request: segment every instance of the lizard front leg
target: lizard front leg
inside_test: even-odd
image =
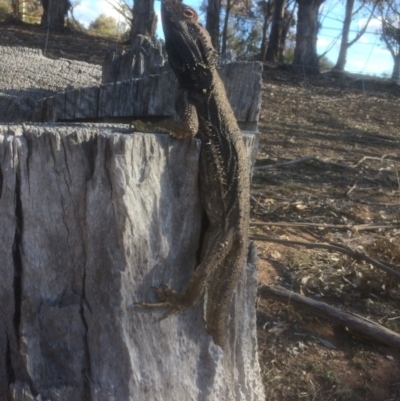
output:
[[[156,289],[156,294],[160,302],[152,303],[137,303],[136,305],[148,308],[156,308],[165,307],[171,309],[163,318],[167,318],[189,309],[196,304],[204,293],[208,279],[213,272],[223,263],[227,255],[230,251],[232,247],[234,235],[234,230],[223,231],[219,228],[207,230],[205,241],[205,247],[202,253],[202,261],[196,268],[191,278],[187,287],[183,293],[172,290],[169,286],[164,285]]]

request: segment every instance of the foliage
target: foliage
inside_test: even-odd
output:
[[[18,9],[20,14],[19,16],[24,22],[31,23],[39,23],[43,10],[40,4],[35,0],[24,0],[22,3],[22,0],[15,0],[15,2],[8,0],[0,0],[0,21],[1,21],[11,16],[18,18],[19,17],[13,14],[13,5]]]
[[[294,47],[288,47],[290,48],[286,48],[284,52],[284,62],[287,64],[292,64],[294,59]]]
[[[222,5],[224,9],[224,14],[220,20],[224,20],[222,31],[222,40],[224,40],[224,29],[226,23],[226,36],[227,48],[235,51],[240,56],[253,56],[259,54],[262,36],[262,29],[263,21],[260,17],[260,8],[255,5],[251,0],[223,0]],[[228,20],[226,21],[227,13],[228,11]]]
[[[323,56],[319,58],[319,66],[321,70],[324,70],[333,68],[334,64],[328,57],[324,56]],[[289,47],[285,50],[284,55],[284,60],[286,64],[292,64],[294,59],[294,49],[293,47]]]
[[[116,11],[121,15],[127,25],[131,25],[133,18],[133,6],[133,2],[129,2],[126,0],[107,0],[107,1],[114,9]]]
[[[0,21],[4,20],[6,18],[10,15],[12,11],[11,4],[6,0],[0,0]]]
[[[66,21],[66,25],[72,30],[78,32],[85,32],[86,30],[85,26],[81,23],[75,19],[71,18],[67,18]]]
[[[240,16],[235,16],[230,19],[228,26],[227,35],[228,48],[235,51],[240,56],[251,56],[259,53],[259,49],[261,38],[261,32],[262,24],[260,20],[256,19],[250,19]]]
[[[43,13],[43,8],[39,3],[38,1],[34,0],[25,0],[24,2],[25,8],[24,12],[23,21],[29,23],[40,23],[41,16]]]
[[[109,36],[120,35],[126,32],[127,27],[125,23],[118,23],[114,17],[108,17],[104,14],[100,14],[98,18],[90,23],[88,30],[88,32],[101,36]]]
[[[323,56],[319,58],[319,63],[320,69],[329,69],[333,68],[334,64],[328,57],[324,56]]]

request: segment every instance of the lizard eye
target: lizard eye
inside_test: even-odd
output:
[[[197,18],[196,17],[197,15],[195,11],[192,9],[188,7],[186,7],[183,12],[184,16],[189,19]]]

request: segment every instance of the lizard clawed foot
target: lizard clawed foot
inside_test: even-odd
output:
[[[147,308],[170,308],[171,310],[164,315],[161,320],[171,317],[188,309],[192,306],[185,300],[185,296],[173,290],[167,285],[164,285],[160,287],[152,287],[156,292],[156,294],[160,302],[152,303],[136,303],[136,305],[141,306]]]

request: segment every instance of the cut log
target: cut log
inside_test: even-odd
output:
[[[98,85],[101,81],[102,67],[79,61],[62,59],[55,60],[44,57],[41,50],[18,47],[0,47],[0,122],[16,122],[29,121],[32,117],[36,101],[54,95],[58,92],[68,89]]]
[[[87,125],[64,125],[0,126],[0,372],[0,399],[18,401],[40,400],[59,401],[108,400],[128,401],[185,400],[262,401],[264,397],[258,361],[255,316],[255,301],[257,286],[254,248],[232,299],[227,346],[223,352],[205,331],[203,302],[186,312],[165,320],[160,320],[166,310],[152,311],[136,308],[135,302],[156,301],[151,287],[166,284],[179,291],[183,291],[196,265],[200,241],[202,210],[198,188],[199,140],[178,141],[166,135],[131,133],[127,126]],[[250,152],[255,137],[247,137],[246,142]]]
[[[170,71],[155,75],[151,75],[140,78],[106,84],[98,87],[79,88],[59,94],[55,96],[43,99],[36,104],[33,120],[37,122],[98,121],[112,122],[119,118],[126,118],[127,122],[135,118],[158,116],[168,116],[176,119],[175,100],[178,94],[179,88],[174,72]],[[257,131],[257,126],[261,105],[261,82],[262,64],[258,62],[238,62],[218,65],[218,70],[225,87],[227,95],[241,129],[249,131]]]

